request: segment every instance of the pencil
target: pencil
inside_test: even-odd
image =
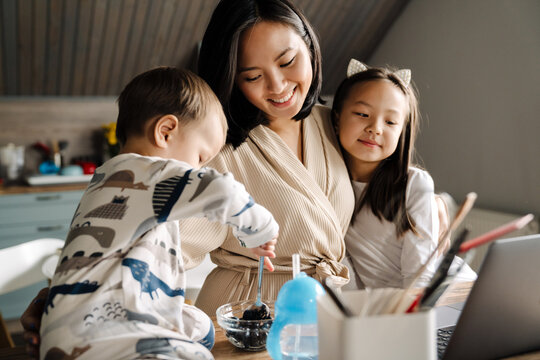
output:
[[[500,226],[475,238],[469,240],[460,245],[459,253],[464,253],[471,249],[489,242],[504,235],[508,233],[522,228],[530,222],[534,218],[533,214],[527,214],[527,215]]]

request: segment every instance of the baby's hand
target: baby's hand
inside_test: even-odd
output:
[[[251,252],[258,256],[264,256],[264,263],[266,268],[270,271],[274,271],[274,267],[272,263],[269,258],[275,258],[275,246],[277,242],[277,234],[276,237],[269,241],[264,244],[254,248],[250,248]]]

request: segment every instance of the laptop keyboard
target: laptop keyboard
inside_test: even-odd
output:
[[[437,347],[438,359],[441,360],[445,351],[449,341],[454,331],[455,327],[455,325],[446,327],[438,329],[437,330]]]

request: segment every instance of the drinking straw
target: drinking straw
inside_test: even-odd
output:
[[[293,275],[293,280],[300,272],[300,258],[299,254],[296,253],[292,255]]]

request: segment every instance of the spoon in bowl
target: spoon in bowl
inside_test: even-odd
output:
[[[258,276],[257,295],[255,303],[249,306],[244,312],[242,318],[244,320],[261,320],[270,318],[270,310],[267,304],[263,303],[261,299],[261,289],[263,270],[264,262],[264,258],[262,255],[259,259]]]

